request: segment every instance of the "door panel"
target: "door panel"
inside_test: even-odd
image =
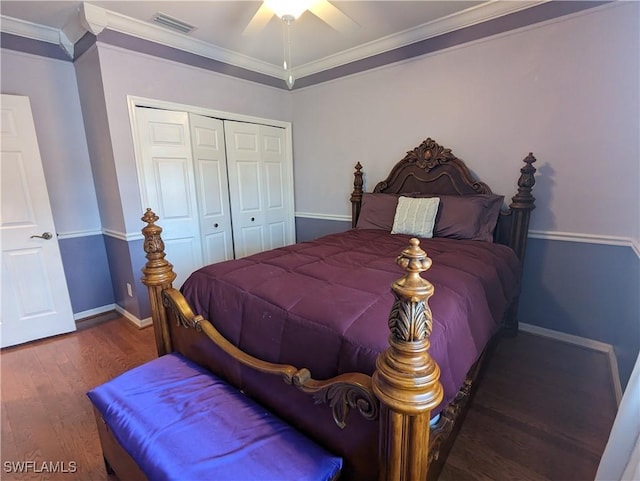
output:
[[[8,95],[2,95],[2,143],[0,160],[1,196],[0,228],[2,251],[2,291],[1,346],[5,347],[45,337],[75,330],[75,325],[54,224],[29,101],[27,97]]]
[[[187,113],[145,108],[136,108],[136,122],[140,153],[139,166],[143,202],[155,211],[162,221],[163,233],[167,255],[173,261],[177,277],[174,285],[179,288],[190,273],[203,265],[202,246],[194,174],[194,167],[190,137],[189,121]]]
[[[224,138],[224,126],[221,120],[193,114],[189,114],[191,133],[192,149],[194,157],[195,179],[199,205],[199,223],[204,246],[204,262],[208,264],[234,258],[233,243],[227,172],[226,153]]]
[[[240,213],[254,215],[258,214],[262,211],[260,164],[256,161],[236,161],[237,183],[234,187],[237,189],[236,210]]]
[[[266,205],[268,209],[284,209],[284,186],[282,169],[282,165],[277,162],[265,162],[266,182],[265,186],[266,188],[266,198],[267,200]]]
[[[227,148],[227,159],[232,216],[232,226],[234,234],[234,246],[236,258],[243,257],[262,251],[266,249],[263,219],[263,202],[261,190],[262,176],[260,157],[259,129],[257,125],[246,123],[225,121],[224,125]]]
[[[292,195],[286,193],[292,192],[293,180],[291,164],[284,150],[285,138],[284,129],[256,124],[228,121],[224,122],[227,144],[227,159],[229,170],[229,182],[236,256],[241,257],[295,242]]]
[[[287,245],[286,228],[285,222],[274,222],[268,225],[269,231],[269,248],[275,248]]]
[[[155,174],[156,192],[159,204],[163,213],[163,219],[192,221],[194,216],[194,207],[191,203],[190,192],[192,190],[190,185],[191,179],[191,163],[188,158],[168,158],[156,157],[152,159]]]
[[[293,174],[291,162],[288,158],[284,148],[285,144],[285,138],[284,129],[265,125],[261,125],[260,130],[262,142],[262,162],[265,175],[265,209],[264,222],[269,234],[268,248],[274,248],[290,244],[295,242],[295,230],[293,206]]]

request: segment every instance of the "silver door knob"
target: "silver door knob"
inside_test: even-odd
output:
[[[41,238],[45,240],[49,240],[52,239],[53,235],[49,232],[45,232],[41,235],[33,235],[29,238]]]

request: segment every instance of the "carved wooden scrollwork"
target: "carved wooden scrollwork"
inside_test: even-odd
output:
[[[378,183],[374,188],[374,192],[393,193],[401,193],[407,176],[413,176],[420,177],[421,182],[429,183],[441,177],[446,177],[450,179],[450,188],[454,190],[450,193],[459,195],[472,193],[485,194],[490,194],[491,190],[488,185],[483,182],[474,179],[465,164],[452,153],[451,149],[443,147],[431,138],[428,138],[412,150],[407,152],[404,158],[395,165],[386,179]],[[418,174],[415,170],[419,170],[422,174]]]
[[[427,319],[426,310],[429,308],[423,303],[408,304],[399,296],[395,294],[395,301],[392,307],[389,318],[389,327],[394,338],[399,339],[405,342],[410,342],[428,337],[431,331],[431,326]]]
[[[294,385],[305,392],[313,394],[314,401],[318,404],[323,403],[328,404],[332,411],[334,421],[341,428],[346,427],[346,418],[351,409],[356,409],[366,420],[376,420],[379,415],[379,400],[374,396],[371,386],[371,377],[360,373],[347,373],[325,381],[312,380],[309,370],[302,368],[293,378]]]
[[[205,319],[200,315],[195,315],[186,301],[182,296],[176,296],[176,290],[165,290],[162,294],[163,305],[167,308],[171,310],[178,325],[187,328],[191,328],[197,331],[202,331],[201,321]]]
[[[466,379],[462,387],[457,394],[455,398],[440,414],[440,418],[436,424],[431,430],[431,436],[429,446],[429,464],[439,458],[441,444],[450,436],[455,426],[457,421],[460,421],[460,413],[464,410],[470,399],[472,390],[472,380]]]
[[[421,169],[431,169],[440,164],[444,163],[457,158],[453,154],[451,150],[440,145],[429,137],[419,145],[419,146],[408,152],[404,159],[408,162],[415,162]]]

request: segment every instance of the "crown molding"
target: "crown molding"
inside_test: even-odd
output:
[[[83,2],[80,9],[80,23],[86,30],[96,36],[104,30],[108,25],[107,10],[104,9],[85,2]]]
[[[0,15],[0,25],[2,33],[7,33],[50,43],[58,44],[60,37],[60,31],[54,28],[37,24],[30,22],[2,15]]]
[[[84,2],[78,10],[78,18],[60,30],[0,15],[2,31],[37,40],[57,44],[73,59],[73,44],[87,31],[97,36],[106,29],[136,37],[280,79],[284,79],[284,73],[279,65],[271,64],[194,38]],[[507,2],[492,0],[426,24],[391,35],[294,68],[293,73],[296,78],[301,78],[402,47],[440,35],[533,7],[548,2],[549,0],[525,0],[514,2]]]
[[[96,36],[105,29],[107,29],[146,40],[232,65],[277,78],[285,78],[281,67],[249,57],[185,35],[105,9],[90,4],[84,3],[80,12],[82,16],[81,23]]]
[[[74,50],[74,43],[68,37],[63,30],[58,29],[2,15],[0,15],[0,31],[10,34],[35,40],[59,45],[68,56],[69,58],[73,58]]]
[[[536,0],[512,2],[505,2],[493,0],[447,16],[425,24],[375,40],[321,59],[292,68],[296,78],[301,78],[373,56],[460,29],[465,28],[545,3],[551,0]]]

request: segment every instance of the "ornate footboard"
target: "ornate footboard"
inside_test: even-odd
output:
[[[440,369],[429,354],[429,338],[432,320],[428,300],[433,293],[433,286],[419,275],[430,267],[431,261],[420,247],[418,239],[412,239],[409,246],[398,256],[397,263],[407,272],[391,286],[396,298],[389,317],[389,348],[379,356],[373,376],[357,373],[344,374],[327,380],[314,380],[306,368],[265,362],[244,352],[224,338],[211,322],[195,314],[180,292],[172,288],[171,284],[175,276],[172,265],[166,260],[160,227],[154,224],[158,218],[149,208],[142,219],[147,225],[142,229],[147,260],[142,280],[149,290],[157,349],[159,356],[171,352],[175,349],[171,333],[171,324],[201,333],[226,353],[244,365],[261,372],[280,376],[285,382],[314,397],[315,401],[328,404],[338,429],[346,424],[348,411],[355,409],[367,420],[380,423],[379,456],[379,480],[426,480],[430,459],[436,458],[441,439],[437,438],[430,448],[430,411],[440,403],[443,393],[439,381]]]

